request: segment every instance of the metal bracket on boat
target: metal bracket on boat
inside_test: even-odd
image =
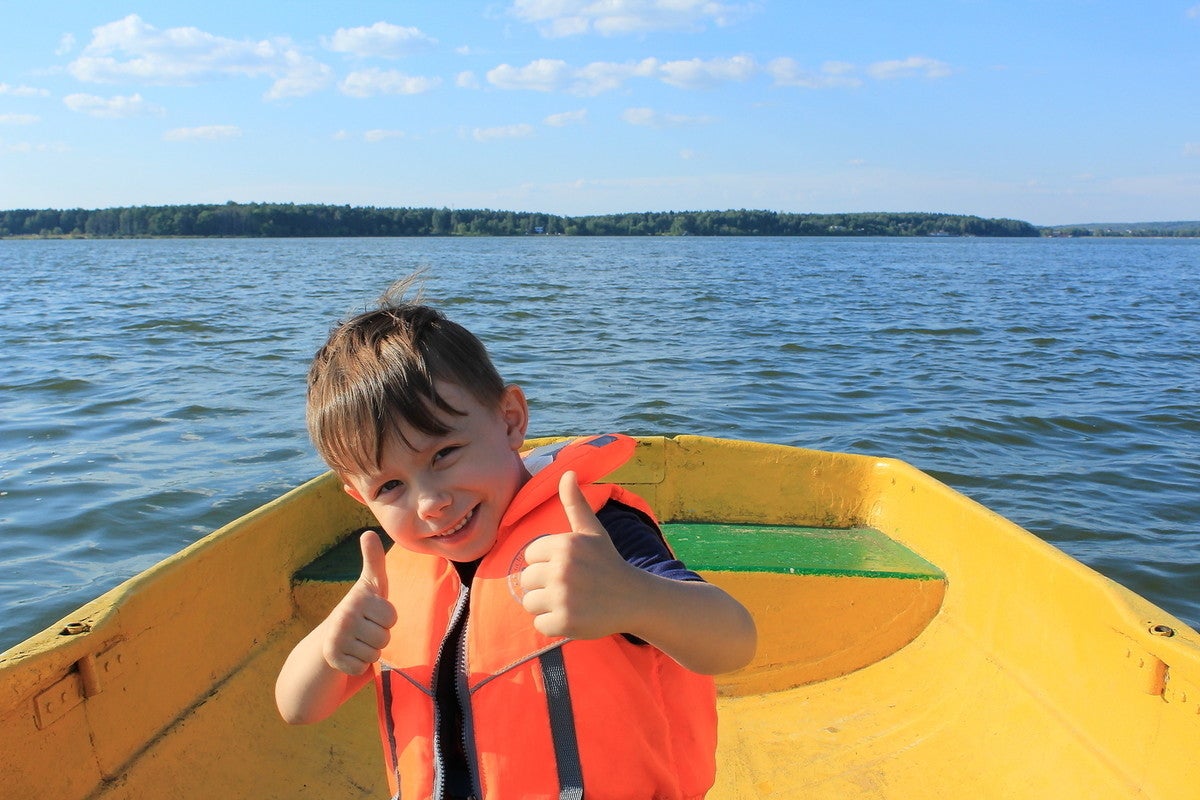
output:
[[[65,676],[53,685],[36,696],[34,701],[36,725],[40,729],[45,729],[85,700],[100,693],[105,681],[118,675],[124,668],[124,654],[120,642],[97,654],[87,654],[75,662]]]

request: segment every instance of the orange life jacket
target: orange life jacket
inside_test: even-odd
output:
[[[653,646],[633,644],[620,634],[596,640],[576,640],[540,635],[517,598],[525,545],[542,535],[570,530],[556,489],[560,475],[574,469],[593,511],[613,498],[653,517],[644,501],[619,487],[591,483],[630,458],[635,445],[628,437],[611,435],[583,439],[530,454],[525,461],[532,471],[550,459],[519,491],[502,520],[496,544],[480,563],[470,587],[465,656],[457,671],[457,689],[464,708],[464,742],[476,795],[487,800],[542,798],[653,798],[665,800],[702,797],[714,782],[716,733],[714,680],[687,670]],[[445,559],[392,548],[387,557],[389,596],[403,621],[375,668],[381,732],[392,792],[406,800],[439,795],[441,774],[435,763],[435,665],[443,639],[468,596],[453,566]]]

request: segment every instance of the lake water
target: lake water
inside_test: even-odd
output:
[[[1200,619],[1200,240],[797,239],[601,239],[532,237],[519,239],[0,241],[0,651],[205,534],[322,471],[303,430],[303,390],[307,362],[336,318],[363,309],[395,278],[425,266],[428,299],[484,338],[506,379],[522,384],[531,398],[534,435],[619,430],[635,434],[696,433],[897,457],[910,461],[1197,626]]]

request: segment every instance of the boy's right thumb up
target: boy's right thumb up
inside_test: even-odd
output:
[[[386,598],[388,590],[388,582],[385,563],[385,553],[381,539],[375,531],[367,530],[360,537],[360,546],[363,562],[362,572],[359,580],[373,593],[378,596]]]

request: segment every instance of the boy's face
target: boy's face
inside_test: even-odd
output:
[[[435,390],[453,408],[467,413],[463,416],[443,415],[440,420],[452,430],[446,436],[430,436],[403,425],[402,434],[416,449],[411,449],[398,437],[391,437],[384,446],[379,472],[342,475],[347,493],[367,506],[393,541],[411,551],[439,556],[464,563],[483,557],[494,545],[502,515],[528,476],[519,454],[528,423],[528,410],[522,390],[515,386],[507,386],[498,408],[486,407],[454,383],[435,382]]]

